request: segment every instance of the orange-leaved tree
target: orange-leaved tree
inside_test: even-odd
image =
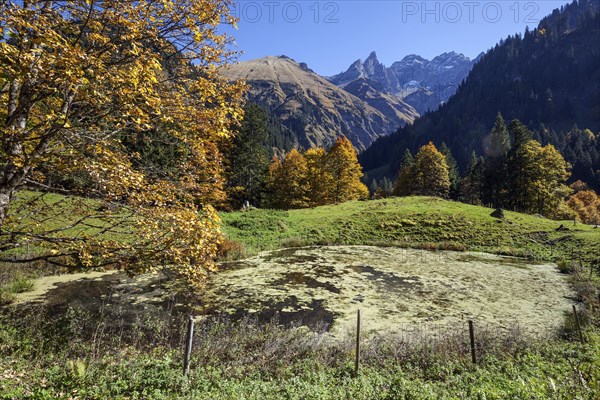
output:
[[[600,199],[594,190],[581,190],[574,194],[567,200],[567,204],[577,215],[583,223],[596,224],[600,221]]]
[[[270,166],[267,181],[267,203],[270,207],[286,209],[310,207],[368,198],[369,193],[367,188],[361,181],[363,174],[354,149],[350,141],[344,137],[340,137],[327,153],[323,148],[317,147],[309,149],[302,153],[293,148],[282,161],[275,156]]]
[[[206,271],[214,267],[214,257],[220,238],[217,216],[210,204],[223,200],[221,147],[230,135],[231,125],[239,120],[243,83],[231,84],[221,77],[219,68],[234,56],[228,49],[229,37],[218,32],[220,23],[236,24],[229,12],[229,0],[52,1],[48,0],[29,0],[20,2],[3,2],[0,6],[0,132],[0,256],[1,260],[22,261],[40,258],[59,264],[74,264],[87,268],[103,265],[117,265],[132,273],[142,272],[160,266],[167,266],[191,282],[201,282]],[[154,173],[140,166],[140,154],[127,146],[131,138],[142,133],[161,136],[177,143],[181,150],[169,174]],[[27,257],[18,249],[31,244],[36,254]],[[48,192],[61,193],[68,197],[46,196]],[[34,188],[36,192],[17,192],[23,188]],[[74,177],[85,184],[73,184]]]

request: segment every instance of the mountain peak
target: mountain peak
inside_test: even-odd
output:
[[[453,59],[466,60],[470,61],[470,59],[463,54],[461,53],[457,53],[453,51],[449,52],[445,52],[435,57],[432,61],[435,60],[446,60]]]
[[[366,60],[374,60],[378,61],[376,53],[376,51],[372,51],[369,55]]]
[[[351,64],[350,68],[355,68],[359,66],[363,63],[361,59],[357,59],[356,61]]]
[[[347,71],[328,78],[333,83],[341,87],[345,88],[353,82],[364,78],[371,82],[376,82],[376,85],[370,85],[374,89],[406,101],[420,113],[436,108],[453,94],[455,89],[468,74],[474,63],[462,54],[454,51],[446,52],[437,56],[431,61],[416,54],[408,54],[400,61],[395,62],[388,68],[378,61],[376,51],[372,51],[364,62],[356,61]],[[435,95],[422,96],[417,93],[409,97],[421,88],[431,94],[433,90],[441,91]],[[361,86],[362,80],[350,87],[356,89]]]
[[[406,56],[399,62],[394,63],[394,64],[401,63],[411,62],[426,63],[430,61],[418,55],[414,54],[411,54]]]
[[[365,61],[363,65],[366,72],[368,76],[379,75],[385,75],[386,69],[384,65],[380,63],[376,56],[376,52],[372,51],[369,56]]]

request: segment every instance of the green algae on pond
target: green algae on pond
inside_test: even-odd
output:
[[[255,257],[236,262],[235,268],[227,268],[212,276],[200,298],[202,314],[223,313],[236,317],[249,314],[261,318],[276,316],[283,322],[304,318],[314,322],[314,315],[319,315],[334,323],[333,329],[346,329],[352,326],[356,310],[361,309],[365,328],[373,330],[393,329],[403,324],[428,323],[437,325],[463,323],[465,319],[472,319],[503,328],[519,325],[537,331],[551,331],[561,325],[564,313],[571,305],[572,293],[564,277],[557,273],[554,264],[533,264],[524,259],[472,252],[430,251],[368,246],[324,246],[286,249],[262,253]],[[300,321],[311,325],[307,320]]]

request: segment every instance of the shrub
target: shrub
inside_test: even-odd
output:
[[[6,283],[0,287],[0,306],[12,303],[15,299],[15,294],[26,292],[33,290],[34,284],[32,280],[25,277],[19,273],[18,273]]]
[[[286,248],[305,247],[309,245],[309,243],[305,239],[297,237],[291,237],[289,238],[285,238],[280,241],[280,245],[282,248]]]
[[[12,282],[7,285],[8,291],[11,293],[21,293],[33,290],[34,285],[33,281],[23,276],[17,276]]]
[[[3,288],[0,288],[0,306],[6,305],[12,303],[15,299],[15,298],[14,294],[4,290]]]
[[[467,250],[467,247],[461,243],[452,241],[447,241],[439,244],[439,246],[438,246],[440,250],[446,250],[463,252]]]
[[[247,257],[247,252],[245,247],[241,242],[233,241],[228,239],[224,239],[220,244],[217,252],[217,256],[220,261],[230,261],[242,259]]]
[[[571,273],[572,271],[571,264],[569,261],[565,260],[560,260],[559,262],[558,260],[557,267],[559,272],[565,274]]]

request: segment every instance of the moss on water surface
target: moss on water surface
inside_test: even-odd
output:
[[[361,309],[365,329],[375,331],[395,330],[402,326],[420,324],[439,326],[463,325],[466,319],[473,319],[479,323],[512,330],[515,325],[534,332],[551,332],[562,325],[564,312],[569,311],[574,297],[564,275],[558,273],[554,264],[532,263],[525,259],[473,252],[432,251],[372,246],[315,246],[265,252],[248,259],[224,264],[221,270],[210,277],[203,291],[174,300],[166,290],[170,284],[158,275],[147,275],[132,279],[118,273],[75,274],[40,278],[35,284],[37,291],[18,295],[15,307],[23,307],[29,302],[44,302],[61,310],[69,306],[81,307],[93,312],[103,307],[139,307],[132,315],[136,315],[142,310],[159,309],[167,304],[193,307],[195,314],[222,315],[235,319],[251,316],[266,322],[276,317],[282,323],[303,324],[312,327],[330,325],[334,334],[350,329],[354,324],[356,310]]]
[[[201,301],[207,308],[199,311],[210,313],[219,312],[237,316],[250,314],[262,318],[276,314],[285,322],[314,313],[333,315],[334,331],[347,329],[352,326],[356,310],[361,309],[365,327],[372,330],[387,330],[405,324],[455,324],[470,319],[505,328],[517,325],[539,332],[556,329],[562,324],[564,312],[569,310],[573,295],[564,277],[557,272],[554,264],[533,264],[524,259],[472,252],[431,251],[369,246],[321,246],[287,249],[263,253],[249,259],[237,262],[234,269],[226,268],[210,280],[204,293],[200,294]]]

